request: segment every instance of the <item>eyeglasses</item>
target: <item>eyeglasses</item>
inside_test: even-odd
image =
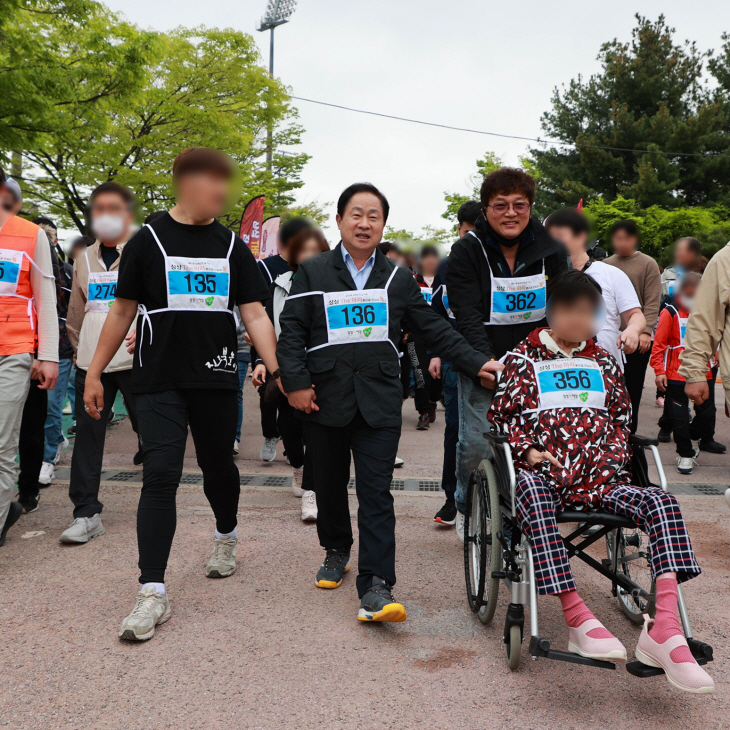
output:
[[[505,214],[511,207],[515,212],[516,214],[520,215],[528,212],[531,206],[526,202],[517,202],[513,204],[505,203],[498,203],[493,205],[489,205],[486,207],[491,207],[496,214],[499,215]]]

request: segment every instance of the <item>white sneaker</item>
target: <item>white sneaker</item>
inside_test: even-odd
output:
[[[206,566],[206,575],[210,578],[224,578],[233,574],[236,570],[237,538],[223,536],[220,538],[214,538],[214,551]]]
[[[459,540],[463,543],[464,541],[464,527],[465,517],[463,513],[457,512],[455,527],[456,534]]]
[[[694,450],[694,460],[696,461],[700,455],[700,441],[698,440],[692,440],[691,442]]]
[[[63,406],[62,413],[64,415],[72,415],[73,412],[72,409],[70,401],[69,402],[68,401],[64,407]]]
[[[260,452],[260,459],[265,462],[272,462],[276,457],[276,447],[281,437],[276,437],[274,438],[267,438]]]
[[[56,453],[53,462],[54,465],[58,464],[62,454],[69,446],[69,440],[64,436],[62,442],[58,445]]]
[[[234,440],[233,450],[233,454],[235,455],[239,454],[240,446],[240,444],[238,440]]]
[[[730,488],[728,488],[725,492],[725,494],[724,494],[726,502],[730,508]]]
[[[303,467],[293,469],[292,486],[292,492],[294,496],[298,498],[302,498],[306,492],[302,489],[303,479]]]
[[[135,607],[130,615],[126,617],[122,623],[118,634],[119,638],[132,641],[142,641],[150,639],[155,634],[155,627],[167,621],[171,615],[170,603],[166,594],[159,594],[153,586],[148,586],[138,593]]]
[[[401,468],[404,464],[404,460],[400,457],[396,456],[394,464],[394,468]]]
[[[54,463],[50,462],[43,462],[41,468],[38,479],[39,484],[44,485],[50,485],[54,477],[55,472],[55,468]]]
[[[101,519],[100,514],[96,513],[92,518],[81,517],[74,520],[70,527],[65,530],[60,537],[60,542],[77,544],[80,543],[87,543],[91,538],[104,535],[105,531]]]
[[[679,456],[681,457],[677,457],[677,469],[678,473],[687,475],[692,474],[694,466],[696,462],[693,457],[683,457]]]
[[[315,491],[308,490],[303,492],[301,508],[301,520],[307,522],[316,521],[318,513]]]

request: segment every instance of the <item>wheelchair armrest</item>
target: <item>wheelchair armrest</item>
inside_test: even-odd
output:
[[[508,436],[500,433],[494,428],[489,431],[483,433],[483,437],[487,440],[495,444],[499,445],[504,444],[509,442]]]
[[[643,436],[636,434],[630,435],[630,443],[635,446],[643,448],[647,448],[653,446],[659,447],[659,442],[657,438]]]

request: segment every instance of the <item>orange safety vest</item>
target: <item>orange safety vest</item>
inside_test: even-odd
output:
[[[37,327],[33,311],[34,306],[30,275],[39,226],[14,215],[0,229],[0,356],[35,352],[37,344]]]

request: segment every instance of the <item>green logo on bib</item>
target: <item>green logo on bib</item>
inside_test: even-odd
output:
[[[108,308],[109,307],[111,307],[113,303],[113,300],[109,301],[107,303]]]
[[[579,394],[579,398],[580,398],[582,402],[586,402],[588,398],[589,395],[588,392],[584,392]]]
[[[372,327],[368,327],[363,330],[363,335],[364,333],[365,337],[369,337],[372,332]]]
[[[526,312],[523,314],[523,318],[526,320],[528,320],[531,316],[531,312]]]
[[[211,306],[212,305],[214,301],[214,297],[210,296],[212,297],[207,297],[205,300],[205,302],[207,306]]]

